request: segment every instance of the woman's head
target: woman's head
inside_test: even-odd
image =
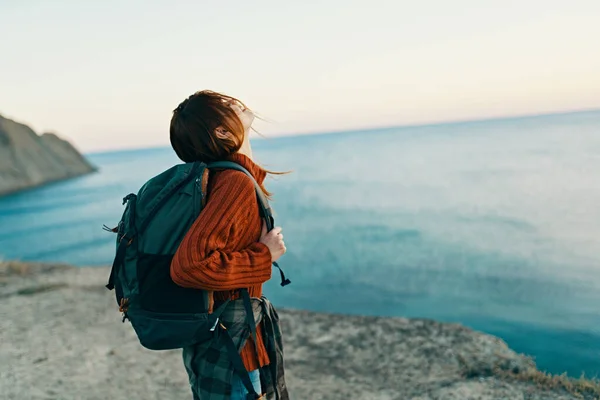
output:
[[[236,153],[249,139],[250,128],[255,115],[240,101],[235,98],[216,92],[205,90],[193,94],[185,100],[174,110],[170,125],[170,140],[173,148],[180,159],[185,162],[203,161],[208,162],[225,159],[232,154]]]

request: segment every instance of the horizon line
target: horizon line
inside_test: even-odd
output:
[[[274,135],[269,137],[260,136],[256,139],[263,140],[270,140],[290,138],[296,138],[302,136],[313,136],[328,135],[348,133],[355,133],[363,131],[382,131],[391,129],[429,127],[445,125],[453,125],[519,119],[526,119],[553,116],[558,116],[594,112],[600,112],[600,107],[589,108],[570,110],[554,111],[496,116],[492,116],[470,119],[441,120],[437,121],[418,123],[413,123],[394,125],[368,126],[346,129],[319,131],[302,131],[291,133]],[[169,143],[162,145],[156,145],[137,147],[131,147],[112,149],[93,150],[88,152],[82,152],[82,154],[87,155],[122,152],[141,150],[147,150],[169,148]]]

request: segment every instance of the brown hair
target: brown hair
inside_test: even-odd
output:
[[[244,126],[235,112],[231,107],[231,104],[238,104],[243,110],[247,108],[243,102],[231,96],[208,90],[203,90],[193,94],[186,99],[174,110],[170,125],[170,140],[172,147],[180,159],[185,162],[192,162],[199,161],[209,163],[209,162],[225,160],[240,149],[244,140]],[[218,127],[231,133],[227,138],[219,137],[215,134]],[[267,197],[272,196],[261,183],[261,188]],[[263,169],[264,172],[272,174],[282,174],[274,172]]]

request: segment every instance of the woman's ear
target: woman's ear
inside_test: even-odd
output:
[[[232,137],[232,134],[226,130],[222,127],[217,127],[215,130],[215,134],[217,138],[222,139],[227,139]]]

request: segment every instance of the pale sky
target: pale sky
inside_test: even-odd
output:
[[[256,125],[266,136],[372,127],[600,108],[600,0],[514,0],[266,1],[126,1],[60,1],[0,0],[0,114],[31,125],[37,132],[52,130],[86,151],[168,145],[168,125],[172,110],[188,95],[199,89],[211,89],[234,95],[273,122]]]

